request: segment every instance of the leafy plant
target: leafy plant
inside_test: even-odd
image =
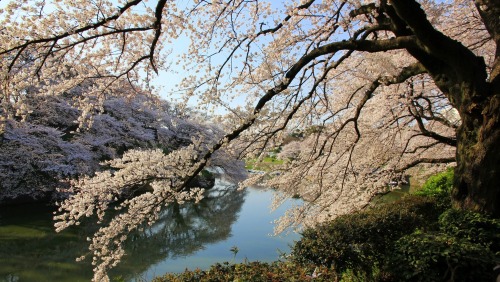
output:
[[[392,257],[392,273],[401,280],[422,281],[493,281],[493,267],[498,259],[500,232],[500,220],[492,219],[478,213],[450,209],[442,214],[439,219],[440,231],[424,232],[419,230],[409,235],[403,237],[395,243],[395,251]]]
[[[449,197],[453,184],[454,171],[453,168],[449,168],[445,171],[429,177],[427,181],[422,185],[421,189],[415,192],[416,195],[438,197]]]
[[[226,263],[213,265],[209,270],[205,271],[197,269],[193,271],[186,270],[185,272],[178,274],[167,274],[161,277],[154,278],[153,282],[176,282],[181,281],[185,282],[214,281],[226,281],[237,282],[250,281],[254,282],[267,281],[311,281],[314,277],[314,281],[338,281],[335,272],[324,267],[306,266],[299,266],[293,263],[285,262],[275,262],[271,263],[255,262],[240,264],[232,264]]]
[[[313,229],[305,230],[302,238],[292,249],[292,259],[296,262],[302,264],[312,264],[335,268],[340,273],[351,270],[356,276],[371,276],[376,269],[380,268],[391,254],[393,242],[405,235],[411,234],[417,228],[433,228],[432,222],[436,222],[441,211],[432,198],[426,197],[410,196],[393,203],[379,206],[372,209],[338,217],[333,221]]]
[[[451,236],[469,241],[475,244],[479,244],[490,249],[493,253],[500,253],[500,219],[494,219],[476,212],[453,209],[449,209],[442,214],[439,219],[440,230],[445,233]]]
[[[277,165],[281,165],[285,162],[283,160],[275,159],[277,158],[273,156],[269,156],[261,159],[262,160],[256,159],[250,159],[246,161],[245,168],[247,169],[251,169],[265,171],[271,171],[273,170],[273,166]]]
[[[230,248],[230,250],[233,254],[233,259],[234,259],[239,251],[239,248],[236,246],[234,246]]]

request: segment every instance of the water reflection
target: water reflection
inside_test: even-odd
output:
[[[199,204],[174,205],[164,210],[158,222],[146,230],[132,234],[126,244],[126,256],[116,269],[111,272],[112,277],[133,281],[136,277],[149,279],[155,274],[160,276],[163,272],[174,270],[162,266],[177,260],[185,267],[196,268],[199,254],[209,253],[210,257],[204,265],[208,265],[231,258],[230,245],[237,245],[245,256],[252,260],[276,260],[276,243],[280,243],[279,248],[289,243],[282,238],[265,238],[269,232],[261,228],[270,222],[268,205],[273,192],[252,190],[248,191],[238,191],[233,187],[218,181],[215,187],[208,191],[206,197]],[[70,229],[58,234],[53,231],[50,208],[38,204],[13,207],[3,207],[0,211],[0,281],[89,281],[92,276],[91,258],[79,263],[75,262],[75,258],[87,252],[87,243],[84,239],[97,227],[90,225]],[[250,246],[245,254],[245,241]],[[266,249],[261,251],[258,246]],[[217,248],[217,254],[212,250]],[[258,235],[254,232],[265,233]]]
[[[76,255],[84,253],[87,247],[79,230],[73,229],[63,233],[56,234],[53,229],[51,219],[52,209],[38,204],[11,207],[2,207],[0,214],[0,281],[89,281],[91,277],[91,267],[86,264],[76,264],[75,259]]]
[[[189,203],[181,205],[173,205],[163,211],[158,221],[151,227],[140,233],[133,234],[126,244],[127,259],[123,261],[114,273],[123,275],[126,269],[134,268],[134,273],[124,276],[125,280],[139,276],[151,265],[169,259],[183,258],[191,255],[203,249],[206,245],[225,240],[230,236],[231,227],[237,218],[245,199],[246,191],[237,191],[233,185],[218,182],[216,186],[208,191],[204,199],[198,204]]]

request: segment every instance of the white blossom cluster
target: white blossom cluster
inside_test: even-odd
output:
[[[0,169],[2,176],[0,201],[25,197],[34,199],[46,197],[57,187],[67,186],[66,178],[74,178],[80,175],[90,175],[101,169],[98,162],[120,156],[125,150],[136,147],[153,147],[161,145],[170,150],[190,142],[191,135],[205,131],[205,128],[192,121],[181,120],[169,114],[164,101],[163,108],[146,104],[150,99],[140,95],[129,101],[121,97],[111,97],[103,102],[103,112],[93,117],[93,127],[79,129],[75,122],[81,113],[72,103],[73,99],[68,95],[47,96],[33,95],[25,98],[30,113],[23,117],[17,115],[12,118],[7,118],[2,121]],[[172,120],[177,120],[178,127],[172,126]]]
[[[59,229],[77,223],[81,217],[95,212],[104,221],[104,213],[114,199],[136,185],[151,185],[153,191],[127,200],[120,213],[91,240],[97,281],[106,276],[106,272],[123,254],[120,247],[124,235],[144,221],[154,221],[157,207],[170,201],[196,198],[198,194],[184,194],[184,182],[206,165],[236,167],[229,156],[260,159],[280,149],[284,164],[271,179],[258,175],[244,182],[243,186],[256,181],[264,181],[291,196],[301,196],[307,203],[290,211],[278,228],[303,222],[310,225],[365,206],[376,194],[386,191],[390,182],[398,181],[407,169],[421,163],[453,164],[457,141],[456,132],[463,116],[451,115],[456,107],[461,113],[469,109],[460,108],[460,93],[444,90],[455,90],[419,60],[423,55],[448,57],[454,55],[434,46],[416,29],[433,25],[430,30],[479,58],[484,59],[486,72],[493,72],[497,47],[473,1],[389,1],[341,0],[253,1],[241,0],[219,1],[190,1],[180,4],[176,1],[108,0],[36,0],[29,3],[25,1],[9,1],[0,12],[0,59],[0,98],[2,122],[9,119],[27,120],[35,112],[26,101],[32,91],[48,96],[77,92],[82,94],[72,103],[80,108],[76,120],[80,127],[95,131],[98,137],[85,139],[84,145],[100,147],[128,131],[141,146],[169,130],[138,130],[135,120],[119,125],[103,113],[109,97],[115,94],[130,100],[136,91],[123,91],[123,80],[142,89],[155,90],[151,83],[155,73],[168,72],[171,78],[180,78],[176,85],[167,85],[172,96],[186,102],[196,100],[197,110],[224,109],[228,114],[218,119],[224,129],[174,120],[163,124],[169,129],[178,127],[180,151],[165,155],[159,150],[139,150],[128,152],[120,159],[108,162],[117,171],[106,171],[73,183],[71,198],[61,206],[67,212],[60,216]],[[411,9],[427,25],[398,24],[396,6],[403,12]],[[123,111],[123,116],[143,116],[135,110]],[[300,131],[303,135],[291,141],[289,133]],[[234,106],[230,102],[243,100],[246,104]]]
[[[334,218],[339,215],[349,213],[366,207],[377,195],[384,194],[404,184],[408,184],[406,170],[401,168],[420,158],[430,158],[437,155],[453,159],[455,152],[453,147],[441,144],[430,146],[433,142],[425,138],[414,138],[410,144],[403,143],[411,136],[418,133],[418,129],[398,130],[398,134],[406,134],[408,137],[394,140],[391,131],[396,129],[384,126],[380,130],[376,128],[366,129],[358,141],[348,130],[339,132],[332,128],[326,127],[320,132],[292,141],[281,148],[281,152],[277,154],[278,159],[284,160],[283,165],[275,165],[272,172],[264,174],[256,174],[240,184],[242,187],[257,184],[273,187],[284,193],[274,198],[273,207],[277,209],[287,197],[299,197],[303,199],[304,203],[289,210],[283,217],[276,221],[275,232],[279,233],[289,228],[301,228],[314,225]],[[425,168],[427,173],[439,171],[443,166],[436,165]]]
[[[91,240],[90,249],[93,255],[94,273],[94,281],[107,281],[107,271],[119,262],[124,253],[122,244],[126,239],[129,232],[138,228],[144,223],[151,225],[157,220],[162,207],[174,202],[181,204],[193,200],[197,202],[203,198],[204,189],[198,188],[192,188],[188,189],[182,186],[182,180],[193,174],[193,170],[197,167],[196,161],[199,153],[192,144],[166,155],[160,150],[129,150],[122,157],[105,163],[117,170],[113,172],[107,171],[99,172],[93,177],[83,177],[71,184],[74,195],[60,204],[59,212],[62,214],[54,215],[56,231],[60,231],[72,225],[79,225],[82,219],[96,214],[99,223],[106,222],[105,226],[99,229]],[[107,222],[106,211],[131,188],[140,185],[150,185],[152,191],[144,193],[120,203],[116,208],[122,212]]]

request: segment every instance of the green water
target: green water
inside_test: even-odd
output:
[[[401,188],[397,188],[393,190],[388,193],[374,198],[371,202],[372,206],[373,205],[388,203],[401,199],[404,196],[418,188],[419,187],[408,185],[402,185],[402,187]]]
[[[0,281],[88,281],[90,277],[91,266],[75,263],[75,254],[86,252],[86,246],[81,239],[82,231],[73,229],[56,235],[51,224],[51,215],[52,209],[41,205],[24,205],[13,207],[3,207],[0,212]]]
[[[207,269],[212,263],[225,261],[236,262],[247,260],[271,261],[278,259],[280,252],[288,252],[290,244],[300,236],[292,233],[285,236],[271,237],[273,226],[270,222],[280,216],[286,207],[271,214],[269,208],[274,191],[250,188],[244,191],[238,191],[219,182],[199,204],[190,204],[172,207],[164,210],[160,219],[156,224],[143,232],[133,234],[126,243],[126,256],[115,270],[111,271],[111,278],[117,281],[149,281],[155,276],[168,272],[180,272],[187,268],[196,268]],[[50,281],[89,281],[92,276],[91,258],[76,263],[75,258],[88,252],[86,239],[97,227],[89,223],[58,233],[53,232],[52,209],[43,205],[30,205],[0,208],[0,282],[29,281],[37,282]],[[235,255],[229,250],[235,245],[240,251]]]

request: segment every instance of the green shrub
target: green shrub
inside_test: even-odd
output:
[[[500,259],[500,220],[490,218],[473,212],[450,209],[449,195],[452,185],[453,171],[450,169],[429,179],[417,195],[409,195],[397,201],[339,217],[332,221],[304,231],[302,238],[292,249],[291,260],[287,262],[231,264],[216,264],[207,271],[195,270],[177,274],[169,274],[155,279],[154,282],[173,281],[309,281],[316,272],[315,281],[341,281],[345,282],[364,281],[493,281],[493,267]]]
[[[454,170],[453,168],[449,168],[445,171],[429,177],[427,181],[422,185],[421,189],[415,192],[416,195],[424,196],[439,197],[449,197],[451,190],[453,186]]]
[[[400,280],[423,281],[493,281],[493,268],[498,257],[498,245],[500,241],[500,221],[473,212],[450,209],[442,214],[439,219],[440,230],[428,232],[417,231],[398,240],[395,245],[395,251],[392,257],[392,273]]]
[[[375,269],[383,269],[387,257],[391,254],[393,243],[404,235],[410,234],[417,228],[437,228],[437,224],[429,224],[433,222],[437,223],[438,216],[442,211],[435,203],[434,199],[428,197],[408,196],[396,202],[379,206],[369,210],[341,216],[331,222],[319,226],[313,229],[308,229],[303,232],[302,239],[296,243],[292,250],[292,260],[298,263],[320,265],[334,268],[340,273],[352,271],[355,276],[368,277],[373,275]]]
[[[402,237],[396,244],[396,251],[393,256],[394,259],[392,271],[395,276],[404,281],[493,281],[493,265],[494,257],[492,252],[487,248],[479,244],[474,244],[467,240],[459,238],[440,232],[430,233],[416,232],[410,235]]]
[[[327,268],[323,267],[307,266],[298,266],[292,263],[282,262],[265,263],[259,262],[252,262],[241,264],[232,264],[226,263],[213,265],[208,271],[203,271],[198,269],[193,271],[186,270],[185,272],[178,274],[167,274],[161,277],[154,278],[153,282],[175,282],[224,281],[232,282],[245,281],[259,282],[262,281],[309,281],[315,276],[314,281],[336,281],[337,279],[335,272],[331,271]]]
[[[210,179],[215,178],[214,174],[211,172],[205,169],[203,169],[200,173],[201,176],[205,178]]]
[[[500,219],[494,219],[476,212],[453,209],[449,209],[442,214],[439,219],[440,230],[444,233],[448,234],[457,238],[464,239],[472,243],[479,244],[490,249],[494,253],[500,253]]]

